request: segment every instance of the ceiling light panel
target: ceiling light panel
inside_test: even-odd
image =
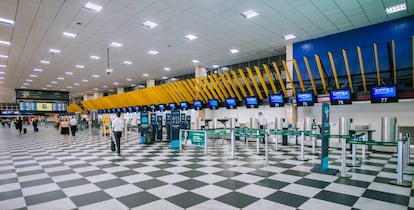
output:
[[[166,71],[170,71],[171,69],[172,68],[167,67],[162,68]]]
[[[147,77],[150,75],[146,73],[145,73],[143,74],[142,75],[142,76]]]
[[[67,32],[63,32],[62,35],[62,36],[70,38],[75,38],[76,36],[76,34]]]
[[[0,58],[5,59],[9,58],[8,57],[7,55],[0,55]]]
[[[75,83],[72,85],[79,86],[79,83]]]
[[[212,68],[219,68],[219,65],[212,65]]]
[[[120,47],[123,45],[121,43],[113,42],[109,45],[112,47]]]
[[[66,75],[73,75],[73,72],[65,72]]]
[[[0,40],[0,45],[2,45],[9,46],[10,44],[11,43],[6,41]]]
[[[8,65],[0,64],[0,68],[6,68],[7,66]]]
[[[189,34],[185,36],[186,39],[191,40],[197,39],[198,37],[194,35],[190,34]]]
[[[192,62],[195,63],[199,63],[201,61],[193,59]]]
[[[118,85],[120,84],[118,82],[114,82],[111,84]]]
[[[31,76],[29,77],[35,78],[39,76],[32,74],[28,76]]]
[[[77,65],[74,67],[82,69],[86,67],[82,65]]]
[[[395,13],[401,11],[403,11],[407,9],[407,7],[405,3],[403,3],[401,4],[396,5],[389,7],[387,7],[386,10],[387,14],[390,14]]]
[[[290,40],[295,38],[297,37],[293,34],[286,34],[288,35],[284,35],[283,38],[286,40]]]
[[[258,13],[253,10],[249,9],[251,10],[248,10],[240,14],[241,16],[247,19],[249,19],[258,15]]]
[[[26,82],[33,82],[33,80],[31,79],[26,79]]]
[[[37,72],[43,72],[43,69],[38,68],[34,68],[34,71]]]
[[[99,12],[103,7],[99,5],[89,2],[87,2],[84,6],[84,8],[94,12]]]
[[[93,55],[89,57],[91,58],[90,59],[94,60],[98,60],[101,58],[98,56]]]
[[[40,63],[45,64],[50,64],[50,61],[45,60],[41,60]]]
[[[141,26],[147,28],[151,29],[157,26],[158,24],[151,21],[146,21],[142,23]]]
[[[51,84],[57,84],[59,82],[55,81],[51,81]]]
[[[88,82],[88,80],[87,79],[83,79],[82,82]]]
[[[61,53],[61,51],[56,49],[49,49],[49,53],[53,54],[57,54]]]
[[[146,53],[152,55],[156,55],[160,52],[153,50],[151,50]]]
[[[92,76],[92,77],[97,78],[101,77],[100,76],[95,74],[93,75]]]
[[[14,25],[14,21],[9,19],[3,18],[0,17],[0,24],[9,25],[10,26]]]
[[[0,71],[0,75],[5,75],[6,73],[7,72]]]
[[[233,54],[236,53],[238,53],[240,51],[236,49],[230,49],[229,52]]]
[[[64,78],[62,77],[57,77],[58,80],[64,80]]]
[[[130,61],[123,61],[123,63],[121,64],[126,65],[131,65],[133,63]]]

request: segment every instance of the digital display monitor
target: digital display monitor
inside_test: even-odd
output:
[[[116,113],[116,109],[112,109],[111,112],[112,113]]]
[[[371,103],[383,103],[398,102],[397,87],[393,85],[389,85],[391,86],[381,86],[375,87],[371,89]]]
[[[103,110],[98,110],[98,114],[103,114]]]
[[[121,108],[117,108],[116,111],[117,113],[121,113]]]
[[[247,108],[258,108],[258,101],[256,96],[248,96],[250,97],[246,97],[245,100],[245,104]]]
[[[148,124],[148,116],[144,116],[146,117],[141,117],[141,124]]]
[[[312,92],[304,92],[302,93],[298,93],[296,94],[296,98],[297,106],[313,106],[314,104],[314,97]]]
[[[156,105],[153,104],[149,106],[149,111],[154,112],[156,111]]]
[[[197,100],[193,101],[193,108],[196,110],[201,110],[202,108],[202,102],[200,100]]]
[[[225,104],[227,109],[235,109],[237,107],[237,103],[236,98],[226,98],[225,100]]]
[[[174,103],[169,103],[168,108],[170,110],[175,110],[176,108],[176,104]]]
[[[180,109],[183,110],[187,110],[188,108],[188,102],[180,102]]]
[[[218,109],[218,100],[216,99],[210,99],[209,101],[208,99],[208,104],[210,109]]]
[[[283,107],[284,105],[284,98],[282,94],[276,94],[272,95],[269,95],[269,106],[272,107]]]
[[[53,107],[52,103],[36,103],[36,111],[53,111]]]
[[[106,112],[107,113],[111,113],[111,109],[107,109]]]
[[[348,89],[346,90],[332,90],[330,93],[330,103],[333,105],[339,105],[348,104],[352,104],[351,93],[352,92]]]
[[[53,106],[52,109],[53,112],[66,112],[67,110],[67,104],[62,102],[55,102],[57,103],[53,103],[52,106]]]
[[[133,107],[128,107],[128,112],[131,113],[133,112]]]
[[[166,107],[165,108],[165,104],[159,104],[158,106],[158,110],[161,111],[165,111]]]
[[[125,107],[122,108],[122,113],[127,113],[127,108]]]
[[[141,112],[139,111],[141,110],[139,106],[135,106],[135,110],[133,111],[137,112]]]
[[[141,106],[140,109],[141,112],[147,112],[148,111],[148,107],[146,106]]]

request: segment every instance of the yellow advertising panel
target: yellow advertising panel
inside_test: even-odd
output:
[[[53,111],[52,107],[52,103],[36,103],[36,110],[39,111]]]

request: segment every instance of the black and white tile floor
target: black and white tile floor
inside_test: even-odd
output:
[[[396,177],[396,154],[371,152],[368,158],[360,168],[347,168],[351,178],[342,178],[334,176],[313,173],[309,170],[321,162],[317,157],[305,162],[295,160],[298,150],[296,146],[281,146],[279,151],[270,151],[269,165],[265,165],[263,156],[255,155],[255,145],[247,146],[239,142],[235,160],[230,159],[229,145],[217,141],[214,148],[210,149],[209,155],[205,156],[202,148],[189,147],[181,151],[171,150],[168,143],[158,143],[151,145],[139,145],[136,136],[122,141],[122,157],[118,157],[109,150],[109,139],[101,136],[92,136],[87,132],[82,132],[65,144],[55,128],[41,128],[39,133],[18,134],[15,129],[0,128],[0,209],[113,209],[117,210],[128,209],[294,209],[373,209],[377,210],[406,209],[414,206],[411,189],[387,184]],[[340,151],[333,148],[330,152],[330,168],[340,168]],[[412,176],[405,176],[404,180],[411,180]]]

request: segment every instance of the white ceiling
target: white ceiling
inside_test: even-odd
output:
[[[160,80],[164,76],[171,77],[195,72],[192,59],[200,60],[199,66],[210,67],[214,64],[223,66],[283,53],[287,42],[281,36],[292,33],[298,37],[293,42],[302,41],[414,14],[414,0],[223,0],[91,0],[94,4],[102,5],[103,9],[98,14],[82,7],[89,1],[85,0],[1,0],[0,5],[0,17],[15,20],[14,26],[0,25],[0,40],[12,42],[10,46],[0,46],[0,55],[8,55],[8,59],[0,59],[0,63],[8,66],[0,70],[5,72],[2,86],[6,88],[21,88],[28,78],[33,80],[26,88],[31,89],[41,89],[51,85],[46,90],[61,90],[70,91],[72,95],[84,94],[97,88],[102,92],[118,86],[128,86],[132,84],[143,84],[148,79]],[[400,3],[406,3],[409,10],[387,15],[384,8]],[[240,14],[249,9],[255,10],[259,15],[250,19],[243,18]],[[151,30],[140,26],[146,19],[155,22],[159,25]],[[108,76],[105,71],[107,65],[106,50],[110,48],[110,67],[115,70]],[[78,34],[74,39],[64,37],[60,34],[65,31]],[[120,48],[109,47],[110,42],[118,42],[124,44]],[[196,35],[197,39],[190,41],[183,37],[190,33]],[[58,49],[62,52],[54,56],[47,51],[51,48]],[[99,61],[89,60],[90,55],[96,55],[101,57]],[[159,55],[147,55],[148,50],[157,50]],[[233,48],[239,49],[239,53],[231,54],[227,51]],[[123,60],[134,62],[130,65],[122,65]],[[51,64],[41,64],[39,60],[49,60]],[[85,65],[84,69],[74,68],[78,64]],[[33,68],[41,68],[44,72],[34,72]],[[30,78],[30,74],[37,74],[38,78]],[[172,69],[168,72],[163,70],[164,66]],[[148,73],[149,77],[143,77],[143,73]],[[64,72],[74,72],[69,76]],[[100,78],[92,77],[96,73]],[[57,77],[65,77],[58,81]],[[85,78],[89,82],[81,82]],[[50,84],[54,80],[58,84]],[[120,85],[112,85],[116,81]]]

